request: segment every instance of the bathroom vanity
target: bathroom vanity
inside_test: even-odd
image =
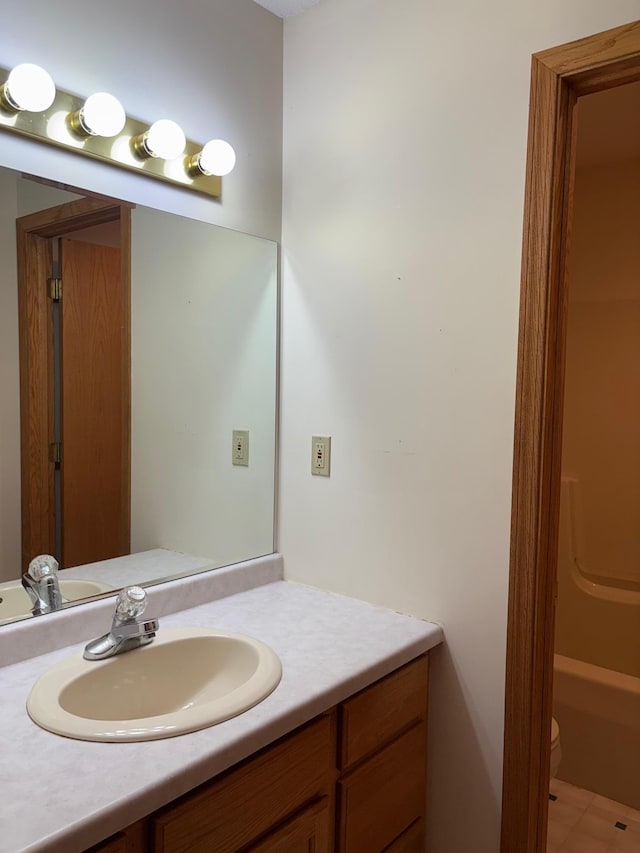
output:
[[[225,722],[184,735],[146,742],[102,743],[65,738],[41,729],[28,717],[24,704],[35,681],[59,661],[81,653],[86,641],[108,627],[114,601],[101,601],[3,629],[40,650],[63,632],[66,644],[47,653],[18,660],[1,668],[0,747],[5,768],[0,836],[0,853],[171,853],[336,851],[401,853],[423,849],[425,814],[427,687],[430,651],[442,641],[441,627],[369,604],[282,580],[282,559],[272,556],[149,589],[149,614],[160,616],[160,631],[191,626],[241,633],[261,640],[275,650],[282,664],[282,679],[275,690],[255,707]],[[33,808],[36,786],[41,805]]]
[[[369,853],[375,850],[418,853],[424,849],[424,825],[426,770],[428,657],[424,654],[221,775],[91,849],[91,853],[230,853],[241,850],[259,853],[306,851],[325,853],[335,850]]]

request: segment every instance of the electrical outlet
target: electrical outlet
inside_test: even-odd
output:
[[[331,441],[331,436],[312,436],[311,474],[315,475],[329,477],[330,473]]]
[[[249,463],[249,430],[233,430],[232,437],[232,464],[236,466],[243,466],[248,467]]]

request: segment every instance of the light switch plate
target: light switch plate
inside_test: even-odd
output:
[[[241,466],[248,467],[249,463],[249,430],[233,430],[232,437],[232,464],[236,466]]]
[[[311,472],[313,475],[329,477],[330,473],[331,447],[331,436],[312,436],[311,467]]]

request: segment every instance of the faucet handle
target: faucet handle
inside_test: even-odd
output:
[[[136,617],[140,617],[146,608],[147,598],[145,590],[138,586],[124,587],[118,594],[116,601],[116,607],[110,632],[93,640],[86,645],[83,655],[86,660],[102,660],[151,643],[159,626],[158,620],[153,618],[137,621]]]
[[[43,577],[54,575],[58,573],[59,565],[58,561],[51,555],[44,554],[36,557],[31,560],[29,564],[27,573],[36,581],[40,581]]]
[[[138,586],[130,586],[122,589],[118,595],[116,600],[115,619],[120,622],[133,620],[142,615],[147,606],[147,595],[144,589]]]

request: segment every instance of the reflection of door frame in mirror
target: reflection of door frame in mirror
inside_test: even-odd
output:
[[[640,21],[533,55],[525,203],[514,449],[509,602],[507,645],[504,760],[501,853],[540,853],[545,847],[548,799],[553,662],[553,648],[559,507],[565,336],[567,309],[567,284],[565,280],[565,255],[569,223],[575,100],[580,96],[640,80]]]
[[[21,464],[22,562],[24,570],[34,555],[55,552],[54,471],[49,446],[53,432],[53,344],[52,303],[48,296],[46,284],[52,269],[51,239],[67,235],[77,230],[119,220],[121,255],[120,294],[123,327],[120,366],[122,397],[122,444],[120,490],[121,519],[119,549],[121,555],[130,553],[130,469],[131,463],[130,432],[131,344],[130,340],[131,286],[130,246],[131,242],[131,208],[112,199],[83,198],[17,219],[18,295],[21,419]]]

